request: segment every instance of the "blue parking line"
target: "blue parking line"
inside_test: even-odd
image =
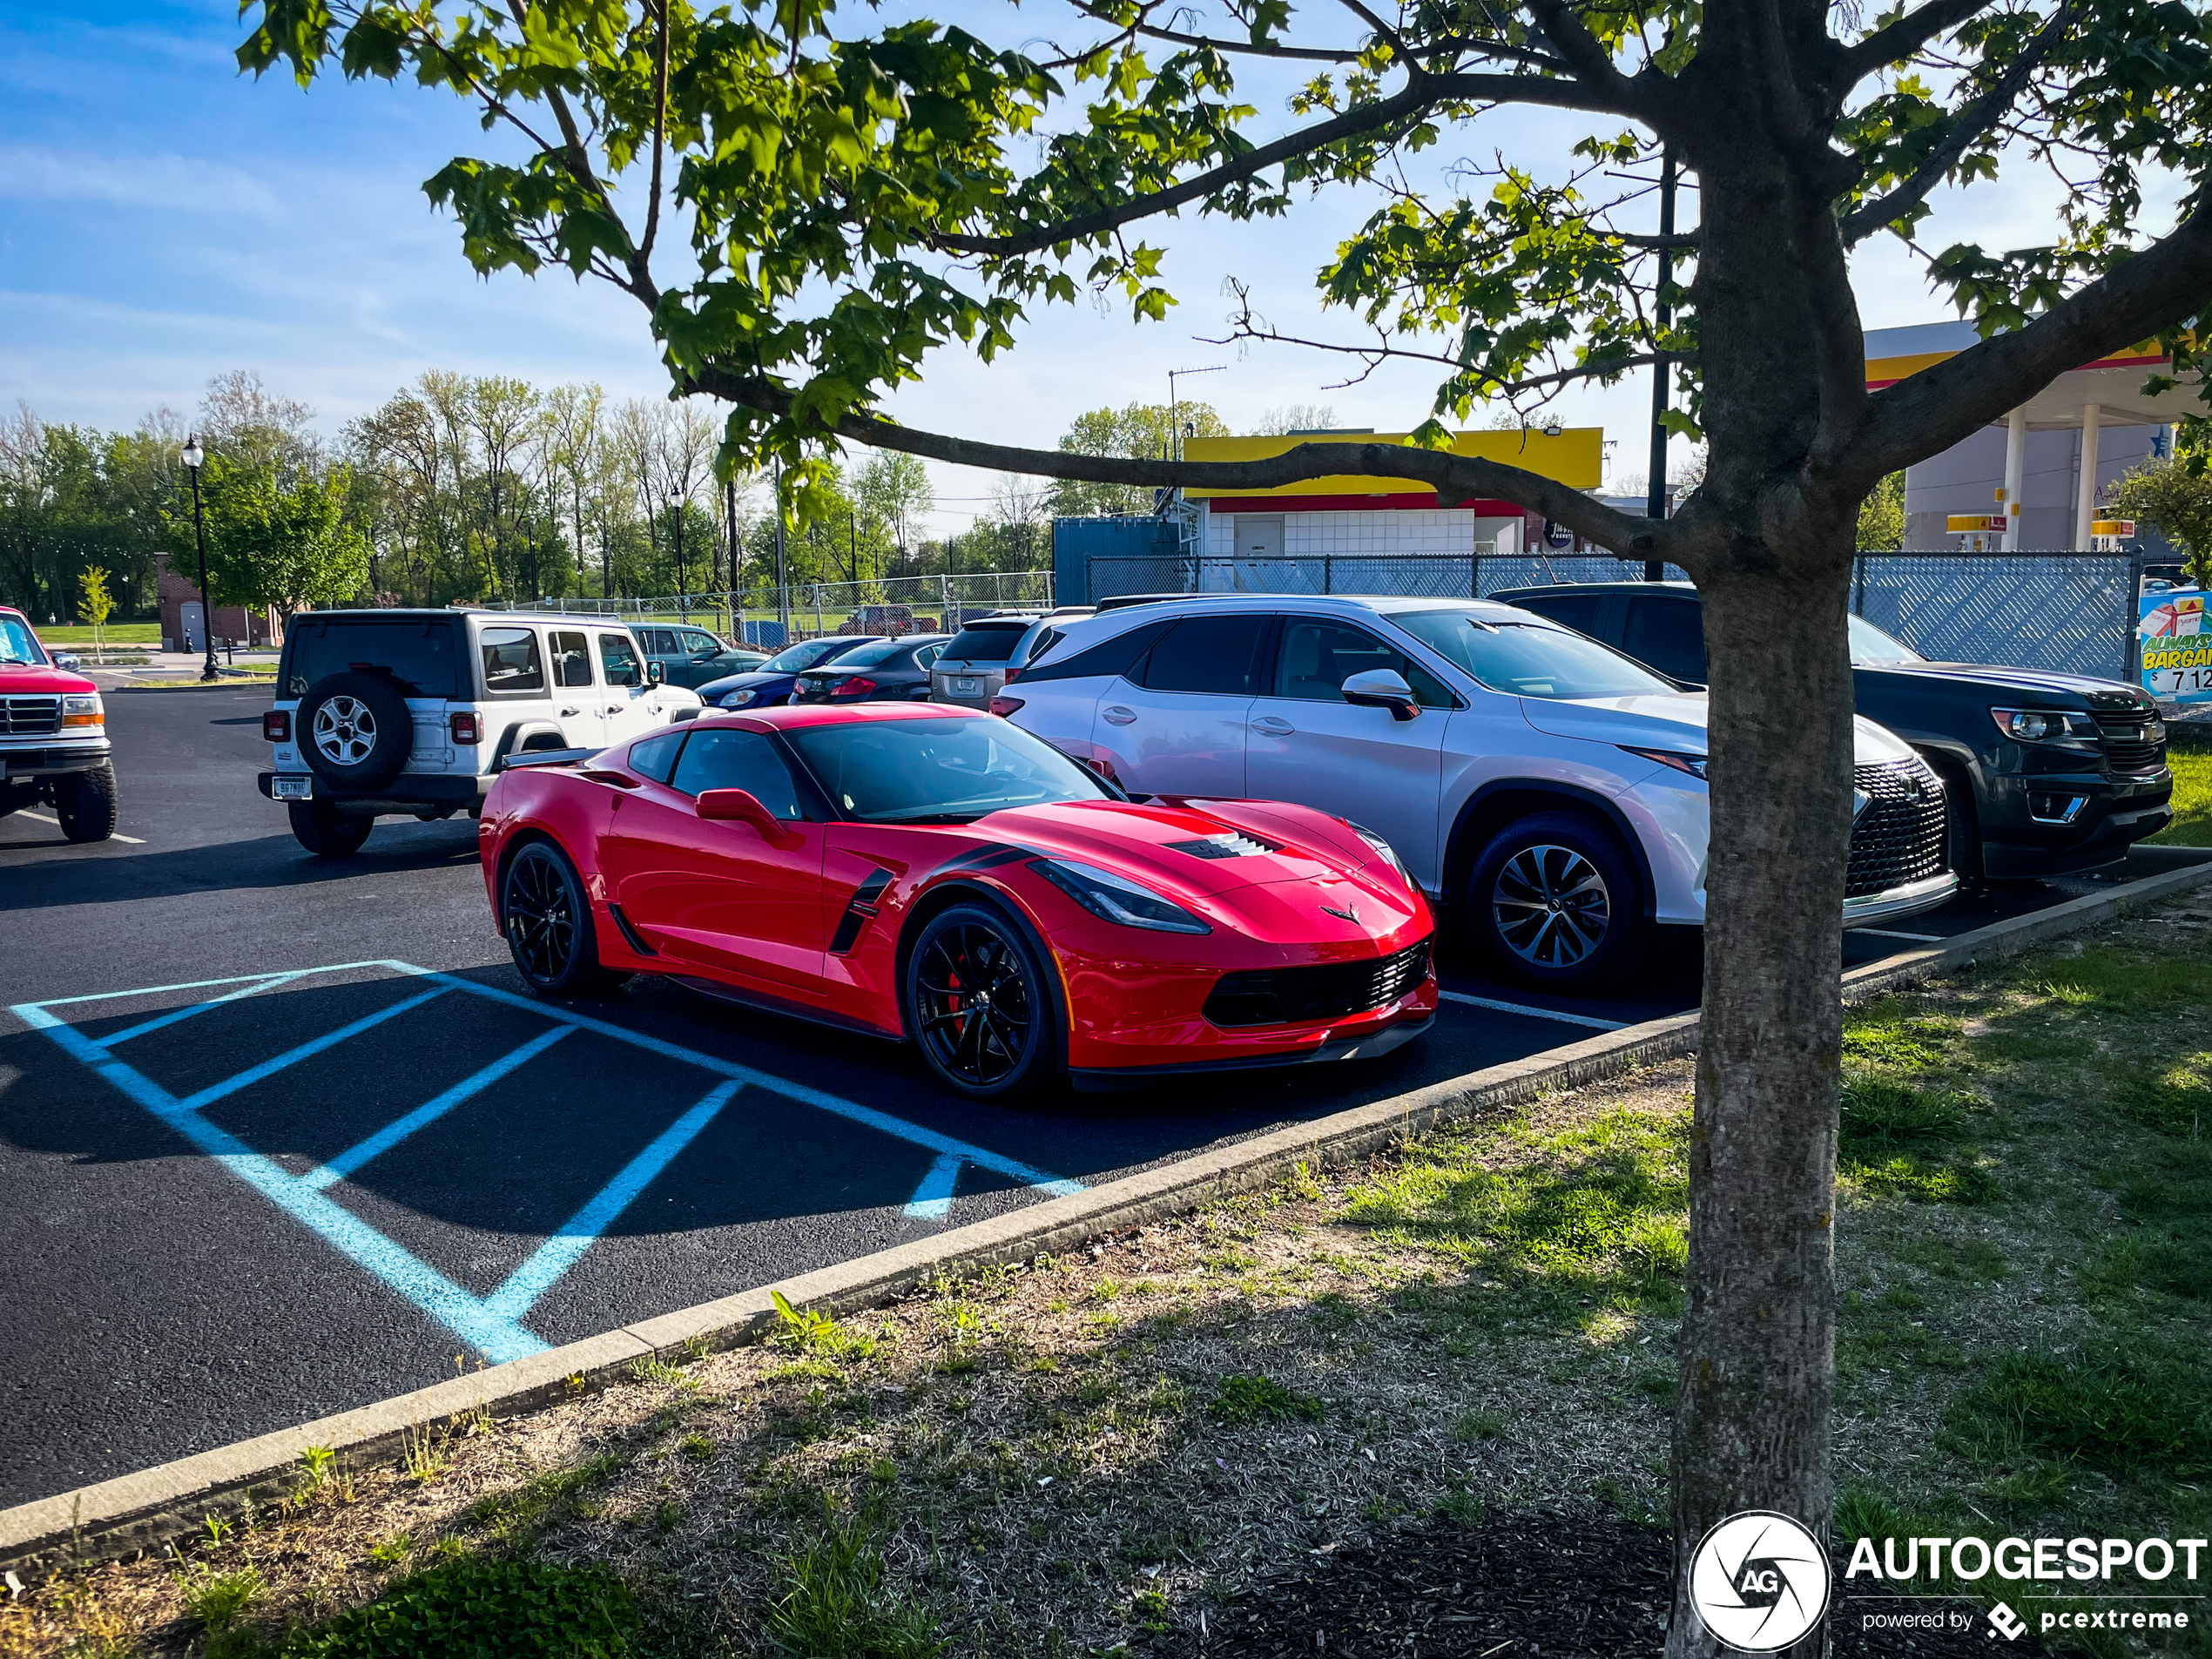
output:
[[[558,1024],[474,1074],[302,1177],[309,1187],[320,1190],[347,1177],[393,1146],[512,1072],[571,1033],[574,1028]]]
[[[347,1025],[178,1101],[175,1110],[191,1112],[226,1096],[435,999],[450,987],[442,985],[354,1021]]]
[[[563,1276],[622,1212],[745,1085],[732,1080],[718,1085],[640,1153],[551,1236],[513,1275],[484,1301],[486,1310],[499,1318],[519,1320]]]
[[[941,1153],[924,1175],[903,1211],[906,1219],[928,1221],[942,1219],[948,1214],[959,1172],[966,1160],[955,1152]]]
[[[212,1009],[275,988],[319,970],[308,969],[290,971],[261,977],[246,985],[221,995],[155,1017],[100,1039],[104,1047],[110,1048],[141,1037]]]

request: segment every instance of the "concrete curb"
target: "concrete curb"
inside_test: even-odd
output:
[[[0,1511],[0,1562],[39,1564],[106,1560],[150,1548],[197,1527],[204,1513],[251,1501],[270,1501],[295,1485],[305,1449],[327,1447],[355,1464],[398,1448],[408,1434],[439,1433],[469,1417],[518,1415],[615,1378],[642,1359],[737,1346],[760,1337],[773,1320],[776,1292],[795,1305],[840,1314],[884,1303],[933,1276],[1021,1261],[1263,1185],[1302,1161],[1318,1167],[1351,1162],[1433,1127],[1575,1088],[1695,1050],[1700,1018],[1693,1013],[1607,1033],[1306,1123],[1286,1126],[1093,1188],[725,1298],[693,1306],[368,1406]],[[1844,999],[1854,1002],[1976,963],[1994,961],[2177,893],[2212,883],[2212,849],[2173,849],[2196,856],[2157,874],[1845,973]]]

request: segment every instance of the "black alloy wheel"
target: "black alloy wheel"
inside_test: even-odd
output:
[[[909,1026],[933,1071],[953,1088],[975,1098],[1003,1099],[1028,1092],[1057,1073],[1062,1062],[1055,1005],[1042,965],[1018,926],[995,909],[979,905],[960,905],[930,920],[917,941],[906,973]]]
[[[613,988],[628,976],[611,973],[600,966],[591,914],[581,882],[567,859],[550,842],[534,841],[523,847],[509,863],[501,887],[502,928],[518,973],[532,992],[554,996],[589,995]]]

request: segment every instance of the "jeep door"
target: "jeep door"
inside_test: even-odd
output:
[[[583,630],[553,629],[549,634],[549,658],[556,717],[570,747],[598,749],[607,745],[604,693],[597,679],[590,639]]]
[[[628,631],[604,630],[596,631],[598,660],[603,678],[601,707],[604,718],[602,742],[611,747],[651,732],[665,722],[662,709],[646,677],[644,659]]]

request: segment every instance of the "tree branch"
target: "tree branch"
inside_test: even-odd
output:
[[[1528,9],[1544,34],[1575,75],[1595,90],[1602,90],[1609,102],[1582,106],[1629,115],[1642,115],[1647,101],[1632,79],[1622,73],[1602,43],[1590,34],[1564,0],[1528,0]]]
[[[1479,457],[1385,443],[1301,443],[1283,455],[1248,461],[1184,462],[1091,455],[995,444],[909,428],[887,421],[848,413],[831,428],[831,435],[867,445],[960,465],[1090,482],[1156,488],[1266,489],[1337,475],[1390,476],[1430,485],[1448,499],[1509,499],[1616,550],[1663,548],[1672,540],[1669,525],[1622,515],[1584,493],[1527,469]],[[708,365],[693,373],[683,387],[777,416],[790,414],[795,395],[772,382]]]
[[[942,233],[930,238],[931,245],[944,252],[1010,258],[1104,234],[1124,225],[1179,207],[1283,163],[1345,139],[1366,135],[1444,102],[1525,103],[1623,115],[1635,111],[1595,95],[1578,80],[1508,74],[1430,74],[1414,68],[1402,91],[1284,137],[1163,190],[1046,226],[1003,235]]]
[[[1387,44],[1400,63],[1414,62],[1414,55],[1398,30],[1388,24],[1361,0],[1339,0],[1339,3],[1368,24],[1377,37]]]
[[[1202,343],[1227,344],[1247,341],[1285,345],[1368,360],[1370,371],[1386,359],[1431,362],[1464,372],[1477,372],[1475,366],[1451,355],[1403,347],[1391,344],[1386,334],[1378,345],[1362,346],[1308,339],[1251,325],[1239,319],[1232,334],[1222,338],[1195,336]],[[1489,395],[1513,395],[1521,392],[1651,366],[1656,363],[1695,363],[1696,353],[1642,353],[1609,361],[1544,373],[1510,381],[1498,381],[1489,389]]]
[[[1934,37],[1986,9],[1993,0],[1929,0],[1922,6],[1841,51],[1836,84],[1840,90],[1852,85],[1867,75],[1911,57]]]
[[[2065,0],[1994,84],[1959,110],[1949,132],[1912,176],[1885,196],[1859,206],[1842,219],[1841,232],[1846,246],[1854,246],[1867,236],[1901,218],[1925,199],[1970,147],[2005,115],[2047,54],[2067,31],[2074,17],[2078,0]]]
[[[2002,416],[2068,371],[2130,346],[2208,307],[2212,293],[2212,199],[2202,200],[2172,233],[2079,290],[2023,328],[1995,336],[1868,397],[1856,428],[1834,450],[1851,458],[1869,482],[1927,455],[1938,453]]]
[[[615,274],[597,254],[591,261],[597,273],[643,300],[649,307],[658,303],[659,291],[651,280],[647,262],[616,209],[609,192],[597,177],[586,145],[563,91],[556,84],[546,87],[546,98],[563,138],[560,150],[571,173],[597,196],[603,212],[623,231],[633,251],[628,262],[630,275],[627,280]],[[528,30],[526,0],[509,0],[509,9],[520,28]],[[541,153],[556,153],[553,147],[541,143]]]
[[[1357,64],[1362,55],[1356,51],[1269,44],[1220,39],[1170,30],[1139,21],[1127,26],[1131,32],[1174,44],[1224,52],[1340,64]],[[1116,19],[1082,0],[1069,0],[1076,10],[1102,23],[1116,24]],[[1090,54],[1086,52],[1068,56],[1043,67],[1068,66],[1080,62]],[[1145,16],[1153,8],[1145,6]]]
[[[658,0],[651,7],[658,18],[655,70],[653,154],[651,173],[651,196],[644,236],[638,246],[635,262],[642,264],[650,259],[657,236],[662,194],[670,55],[669,0]]]

